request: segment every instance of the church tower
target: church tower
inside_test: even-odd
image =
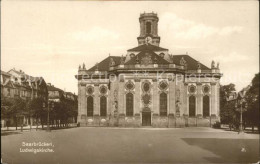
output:
[[[160,37],[158,35],[158,24],[159,18],[158,20],[157,14],[152,12],[153,13],[146,13],[140,14],[139,20],[140,24],[140,35],[141,36],[137,37],[138,43],[139,46],[144,44],[148,44],[149,43],[156,46],[159,46],[160,41]]]

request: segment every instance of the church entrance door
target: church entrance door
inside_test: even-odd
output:
[[[151,112],[142,112],[142,126],[151,126]]]

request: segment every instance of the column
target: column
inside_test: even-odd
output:
[[[197,117],[198,115],[202,116],[203,114],[203,99],[202,88],[202,84],[201,83],[197,83],[197,92],[196,101],[197,99],[196,113]]]
[[[216,115],[217,113],[216,114],[217,101],[216,96],[217,98],[216,87],[216,83],[211,83],[211,97],[210,104],[211,102],[210,107],[211,107],[210,110],[210,115]]]
[[[216,109],[217,113],[217,116],[220,117],[220,85],[221,84],[217,83],[217,92],[216,96],[217,100],[217,105]]]
[[[119,114],[125,114],[125,102],[124,104],[125,100],[125,96],[124,85],[124,81],[122,78],[119,82],[118,97],[118,110]]]
[[[92,114],[97,115],[99,116],[100,112],[100,105],[99,101],[100,103],[99,90],[99,84],[95,83],[97,84],[94,84],[94,113]]]
[[[184,85],[184,83],[180,86],[181,100],[180,98],[181,102],[181,106],[180,115],[182,116],[183,114],[187,115],[189,114],[188,107],[188,97],[189,99],[187,92],[188,88],[188,84],[186,82]]]
[[[78,112],[79,110],[79,115],[84,114],[86,114],[86,85],[82,84],[80,84],[78,85],[79,99],[79,105]]]
[[[176,102],[175,97],[175,82],[173,80],[169,80],[169,114],[174,114],[175,116],[175,100]]]
[[[140,113],[140,109],[141,107],[140,108],[141,95],[140,97],[141,91],[140,93],[141,89],[140,79],[135,79],[135,87],[134,102],[134,114]]]

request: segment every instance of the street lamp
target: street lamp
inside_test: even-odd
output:
[[[243,122],[242,113],[247,110],[247,104],[245,100],[244,101],[244,96],[241,95],[241,97],[237,99],[237,100],[235,104],[235,106],[236,110],[240,112],[240,120],[239,133],[244,133],[243,126]],[[243,106],[244,104],[244,108]]]
[[[48,111],[47,120],[47,131],[49,131],[50,133],[51,129],[50,131],[49,117],[50,108],[52,109],[53,107],[54,109],[54,103],[53,102],[48,102],[47,105],[47,113]],[[45,108],[45,103],[43,103],[43,108]],[[51,103],[51,107],[50,107],[50,103]]]

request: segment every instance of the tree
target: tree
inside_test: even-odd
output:
[[[24,115],[26,114],[26,101],[19,97],[20,98],[15,98],[14,101],[13,105],[10,107],[10,111],[12,116],[14,119],[16,127],[16,131],[17,130],[18,122],[18,118],[19,118]],[[20,124],[23,125],[23,122]]]
[[[43,105],[44,101],[42,98],[36,98],[32,100],[31,100],[28,108],[29,110],[30,116],[34,117],[35,119],[36,117],[37,129],[38,127],[38,120],[40,117],[41,126],[42,124],[42,130],[43,128],[44,119],[45,121],[47,116],[46,110],[43,109]]]
[[[6,124],[7,128],[7,130],[10,125],[10,119],[12,118],[12,114],[11,107],[14,103],[14,99],[10,98],[7,98],[1,97],[1,119],[2,119],[6,120]]]
[[[227,85],[221,85],[220,88],[220,113],[221,123],[225,124],[229,124],[230,129],[231,131],[231,127],[235,126],[236,128],[239,122],[238,119],[238,115],[235,109],[235,103],[232,101],[227,101],[227,99],[230,95],[236,91],[235,89],[235,85],[231,83]]]
[[[259,88],[259,73],[255,75],[255,76],[252,80],[251,85],[249,89],[246,93],[246,94],[245,98],[248,104],[248,109],[245,113],[245,118],[247,122],[251,125],[252,129],[253,132],[256,125],[258,128],[258,130],[260,130],[259,113]]]

